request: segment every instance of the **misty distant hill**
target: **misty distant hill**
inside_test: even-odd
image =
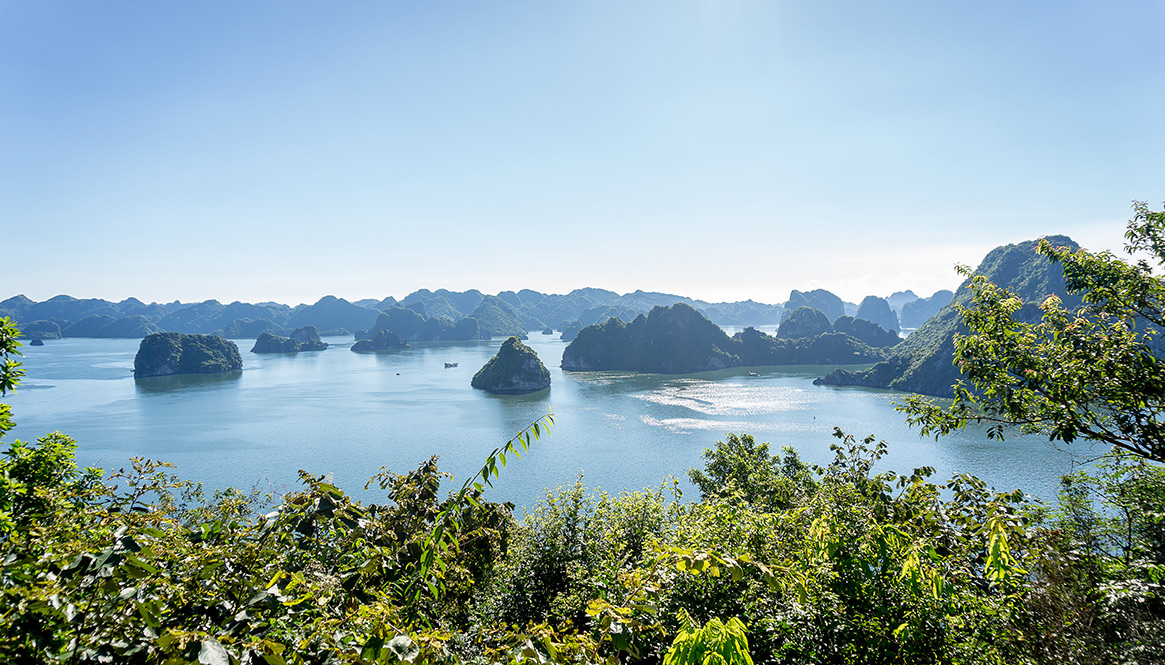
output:
[[[617,315],[628,320],[657,306],[669,306],[677,302],[688,304],[717,324],[729,326],[758,325],[775,325],[779,323],[783,305],[758,303],[751,300],[727,303],[711,303],[668,293],[637,291],[621,295],[605,289],[583,288],[564,294],[547,294],[528,289],[501,292],[495,297],[513,309],[513,314],[527,330],[550,328],[560,331],[580,323],[585,326]],[[423,303],[429,316],[440,315],[456,318],[448,307],[454,308],[459,316],[470,316],[487,296],[476,290],[461,292],[419,290],[401,299],[404,304]]]
[[[358,330],[355,334],[356,340],[375,340],[382,331],[391,331],[398,341],[473,340],[484,338],[477,320],[471,316],[456,320],[444,316],[428,317],[410,307],[390,307],[380,313],[373,327],[367,330]]]
[[[856,306],[823,289],[807,292],[793,291],[787,303],[771,304],[750,300],[714,303],[666,293],[639,290],[624,294],[597,288],[579,288],[565,294],[549,294],[527,289],[499,292],[495,297],[474,289],[460,291],[419,289],[402,298],[364,299],[352,302],[330,294],[313,303],[291,306],[274,302],[222,304],[218,301],[147,303],[132,297],[118,302],[59,295],[39,303],[19,294],[0,302],[0,314],[51,339],[57,336],[113,336],[138,337],[155,332],[178,332],[252,338],[264,332],[279,334],[310,325],[324,333],[367,331],[375,327],[380,312],[396,307],[408,308],[426,319],[443,320],[459,327],[457,333],[432,328],[425,334],[441,338],[468,335],[473,325],[462,321],[475,318],[482,336],[527,335],[529,331],[549,329],[572,334],[584,327],[616,317],[628,322],[656,307],[683,303],[717,325],[737,328],[779,325],[784,314],[806,303],[826,313],[831,322]]]
[[[916,328],[920,326],[936,314],[953,300],[955,294],[948,290],[940,290],[928,298],[918,298],[903,305],[899,314],[899,319],[904,328]]]

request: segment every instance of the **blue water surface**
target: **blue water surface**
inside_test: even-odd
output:
[[[1037,497],[1054,498],[1059,477],[1080,460],[1034,436],[989,442],[980,429],[935,441],[921,438],[892,406],[903,394],[878,390],[813,386],[812,380],[832,367],[746,368],[678,376],[610,372],[568,373],[558,368],[565,342],[534,332],[528,341],[552,372],[552,388],[527,396],[493,396],[469,387],[472,374],[496,352],[501,341],[414,343],[410,349],[377,354],[352,353],[351,338],[327,338],[329,350],[288,355],[249,354],[253,340],[237,340],[245,369],[228,375],[171,377],[134,381],[131,371],[139,340],[63,339],[23,348],[26,377],[17,394],[8,395],[18,427],[5,438],[31,439],[57,429],[78,439],[80,464],[117,469],[136,456],[176,463],[178,475],[213,488],[231,486],[285,492],[295,487],[300,469],[331,476],[335,483],[364,500],[379,500],[378,493],[361,488],[382,467],[404,473],[435,454],[458,484],[479,468],[487,454],[543,415],[553,411],[556,422],[549,437],[536,442],[523,460],[511,460],[487,498],[529,507],[549,488],[574,482],[581,473],[585,485],[613,492],[658,486],[674,476],[688,499],[697,497],[685,470],[702,465],[701,453],[728,432],[748,432],[774,447],[793,446],[807,462],[828,463],[834,426],[861,437],[871,433],[889,442],[889,454],[879,466],[903,472],[932,465],[943,480],[956,473],[972,473],[1000,490],[1021,489]],[[1070,452],[1090,456],[1099,451],[1075,443]]]

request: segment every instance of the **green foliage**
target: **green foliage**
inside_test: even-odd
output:
[[[518,625],[541,621],[556,625],[567,624],[577,628],[586,628],[588,604],[607,590],[618,588],[621,576],[630,573],[652,556],[652,543],[674,529],[679,507],[675,501],[667,501],[664,488],[611,496],[606,493],[590,495],[579,478],[574,485],[549,492],[527,517],[512,541],[505,561],[483,596],[482,616]]]
[[[14,391],[24,373],[20,362],[12,359],[12,356],[20,356],[20,332],[9,318],[0,316],[0,397]],[[10,405],[0,404],[0,438],[16,425],[12,420]]]
[[[597,516],[611,510],[577,486],[550,496],[521,526],[497,578],[485,593],[485,613],[514,625],[555,624],[559,635],[587,628],[578,610],[585,607],[595,647],[661,658],[671,644],[660,637],[683,630],[671,617],[689,615],[704,623],[718,617],[738,617],[752,628],[750,651],[757,662],[1002,662],[1022,648],[1016,648],[1023,593],[1028,580],[1027,547],[1032,537],[1020,493],[992,493],[974,478],[957,477],[944,487],[928,483],[929,468],[905,476],[871,473],[886,445],[839,434],[834,463],[810,472],[798,463],[789,465],[808,490],[793,492],[782,506],[746,502],[739,491],[706,495],[704,502],[665,510],[626,510],[651,545],[627,558],[607,544],[611,532]],[[772,478],[773,459],[755,443],[739,435],[713,452],[710,466],[745,455],[754,468],[752,482]],[[610,505],[633,505],[644,500],[626,494]],[[732,479],[731,464],[724,464],[725,473],[711,472]]]
[[[725,623],[714,617],[701,628],[690,625],[684,626],[663,660],[664,665],[754,665],[749,653],[745,627],[739,619],[731,618]],[[691,620],[684,612],[685,623],[690,624]]]
[[[1064,476],[1059,499],[1034,547],[1033,572],[1037,580],[1028,598],[1030,630],[1039,631],[1043,639],[1033,645],[1036,657],[1043,662],[1085,663],[1104,662],[1158,663],[1165,659],[1165,468],[1132,454],[1115,449],[1106,454],[1094,469]]]
[[[728,662],[997,662],[1024,662],[1067,642],[1102,658],[1130,647],[1150,662],[1161,619],[1159,582],[1160,566],[1162,477],[1159,468],[1134,459],[1118,460],[1098,478],[1076,474],[1071,486],[1119,493],[1109,508],[1091,511],[1078,499],[1044,524],[1031,518],[1019,493],[995,494],[967,475],[940,486],[928,482],[929,468],[904,476],[871,472],[886,446],[840,434],[832,464],[810,471],[791,465],[813,491],[793,492],[783,505],[750,504],[736,491],[684,506],[662,489],[617,495],[588,494],[580,483],[550,495],[519,525],[507,510],[480,497],[503,465],[545,430],[542,421],[489,455],[479,472],[442,501],[435,458],[406,474],[383,472],[371,481],[386,492],[385,504],[361,505],[322,478],[303,473],[304,488],[258,516],[264,498],[229,492],[209,497],[169,474],[165,465],[142,461],[104,481],[74,469],[71,442],[50,434],[37,448],[15,447],[5,460],[5,477],[44,490],[4,504],[12,518],[0,563],[0,649],[12,658],[30,661],[219,662],[614,662],[654,658],[685,663],[717,653]],[[1092,611],[1100,636],[1077,629],[1068,641],[1068,600]],[[766,449],[738,435],[718,451],[744,454],[764,469]],[[1025,641],[1021,636],[1055,629],[1058,640]],[[1110,507],[1138,516],[1131,530]],[[1135,535],[1129,546],[1111,547],[1113,536]],[[764,470],[749,481],[771,478]]]
[[[1151,463],[1130,453],[1114,450],[1101,459],[1095,472],[1078,471],[1062,478],[1061,502],[1056,521],[1088,555],[1115,565],[1127,567],[1140,560],[1155,566],[1165,566],[1165,467]]]
[[[762,512],[772,512],[788,507],[794,503],[794,495],[810,493],[814,486],[809,470],[791,447],[782,448],[783,460],[769,454],[769,444],[763,443],[757,444],[751,435],[728,433],[726,441],[717,441],[715,449],[706,449],[703,454],[705,470],[690,469],[688,473],[690,479],[699,489],[704,499],[738,495],[749,505]]]
[[[94,469],[78,470],[74,458],[76,441],[57,432],[39,438],[34,446],[19,440],[14,441],[0,460],[0,542],[10,540],[15,530],[28,528],[36,522],[52,518],[59,512],[80,509],[90,493],[90,488],[100,479],[100,473]]]
[[[439,500],[440,474],[433,459],[407,475],[383,473],[373,479],[388,491],[389,504],[362,506],[322,478],[302,473],[305,489],[287,496],[273,513],[255,516],[256,498],[229,491],[207,500],[198,489],[167,474],[165,465],[143,461],[103,482],[72,470],[70,443],[51,436],[37,450],[15,445],[4,465],[3,504],[11,517],[0,565],[0,650],[14,659],[89,662],[193,662],[210,654],[236,662],[319,662],[336,657],[346,662],[386,662],[391,655],[425,652],[437,659],[449,628],[463,627],[473,593],[502,552],[512,521],[507,508],[479,500],[480,487],[506,458],[529,445],[534,428],[492,453],[483,469],[450,498]],[[40,483],[31,497],[22,493],[32,481]],[[538,434],[549,421],[539,420]]]
[[[482,501],[479,494],[510,457],[522,453],[553,420],[548,415],[489,455],[481,470],[444,502],[438,497],[441,478],[433,458],[405,476],[383,472],[373,479],[388,493],[388,504],[361,506],[323,478],[301,472],[304,488],[283,498],[273,512],[258,513],[266,499],[229,490],[207,498],[198,487],[175,478],[164,464],[140,459],[103,481],[94,470],[79,471],[73,460],[74,442],[61,434],[46,435],[34,447],[15,441],[0,462],[0,650],[14,662],[164,662],[265,663],[448,661],[448,629],[463,630],[473,595],[503,551],[513,523],[508,507]]]
[[[960,311],[969,333],[955,337],[954,358],[964,378],[955,386],[954,404],[945,409],[918,396],[907,400],[901,408],[927,433],[943,435],[977,421],[989,424],[988,436],[1001,438],[1010,427],[1070,443],[1079,438],[1106,443],[1156,461],[1165,461],[1165,371],[1157,341],[1158,329],[1165,325],[1165,282],[1155,275],[1149,262],[1126,263],[1106,251],[1098,254],[1056,246],[1044,239],[1038,251],[1063,268],[1068,290],[1083,294],[1084,304],[1078,309],[1068,309],[1056,295],[1042,300],[1038,322],[1022,314],[1026,306],[1020,296],[977,275],[971,280],[974,302]],[[1136,204],[1137,216],[1128,224],[1128,251],[1161,252],[1160,238],[1165,231],[1165,213],[1151,212],[1142,204]],[[1165,252],[1152,255],[1158,265],[1165,265]]]

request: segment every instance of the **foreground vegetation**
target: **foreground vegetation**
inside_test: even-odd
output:
[[[580,482],[551,492],[522,520],[484,496],[492,477],[545,433],[553,418],[542,418],[488,457],[479,473],[445,495],[436,458],[403,475],[384,471],[366,485],[384,491],[384,502],[363,504],[319,476],[301,472],[302,489],[280,498],[226,491],[208,496],[160,462],[140,460],[108,477],[75,465],[73,440],[57,432],[32,443],[13,441],[0,459],[0,651],[10,662],[119,663],[941,663],[1156,663],[1165,661],[1165,483],[1161,457],[1161,371],[1152,346],[1164,290],[1148,268],[1122,271],[1102,255],[1083,311],[1075,315],[1048,301],[1041,322],[1010,319],[1023,303],[986,283],[978,283],[979,307],[966,316],[971,331],[954,348],[971,385],[948,410],[920,399],[907,405],[912,418],[940,434],[980,418],[1000,434],[1011,425],[1067,440],[1096,438],[1114,446],[1093,468],[1064,477],[1058,503],[1036,504],[1019,491],[997,492],[967,474],[936,484],[930,467],[899,474],[872,470],[887,446],[837,431],[832,464],[806,466],[790,448],[775,454],[746,434],[731,434],[705,453],[703,467],[690,472],[700,500],[683,503],[674,484],[615,496],[589,493]],[[0,394],[16,388],[20,377],[16,328],[0,319]],[[1140,210],[1130,231],[1165,263],[1165,215]],[[1090,258],[1043,248],[1077,280]],[[13,427],[9,408],[0,404],[0,436]],[[1137,371],[1096,374],[1096,365]]]
[[[106,479],[72,464],[73,441],[55,433],[32,445],[12,444],[3,463],[3,558],[0,562],[0,650],[15,662],[387,663],[394,662],[706,662],[695,654],[718,648],[728,662],[784,663],[1003,662],[1158,662],[1165,657],[1165,607],[1160,586],[1165,557],[1165,472],[1129,455],[1110,455],[1095,475],[1077,474],[1066,479],[1062,501],[1054,510],[1034,505],[1018,492],[996,493],[968,475],[935,486],[924,468],[903,476],[870,471],[885,446],[839,434],[835,462],[824,468],[807,467],[788,449],[778,458],[748,436],[731,435],[706,454],[706,467],[694,474],[703,499],[683,505],[672,486],[615,496],[589,494],[580,483],[551,493],[519,524],[506,507],[482,500],[477,485],[535,434],[533,428],[506,450],[500,450],[463,490],[442,500],[436,459],[405,475],[383,474],[373,481],[387,493],[385,503],[364,506],[318,476],[303,474],[303,487],[260,516],[264,498],[230,491],[209,496],[173,477],[165,465],[143,461]]]

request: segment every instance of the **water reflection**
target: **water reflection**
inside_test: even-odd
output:
[[[496,394],[483,391],[487,398],[497,400],[504,404],[515,405],[533,402],[547,402],[551,392],[551,386],[534,392],[519,394]]]
[[[481,402],[487,405],[494,414],[494,421],[498,426],[498,433],[502,436],[508,437],[516,435],[536,420],[552,412],[552,407],[550,399],[553,388],[549,387],[536,392],[516,395],[493,394],[477,390],[473,391],[479,395]]]
[[[143,394],[161,394],[185,391],[201,391],[218,389],[237,385],[242,373],[241,369],[235,371],[211,374],[183,374],[157,377],[135,378],[135,386],[138,393]]]

